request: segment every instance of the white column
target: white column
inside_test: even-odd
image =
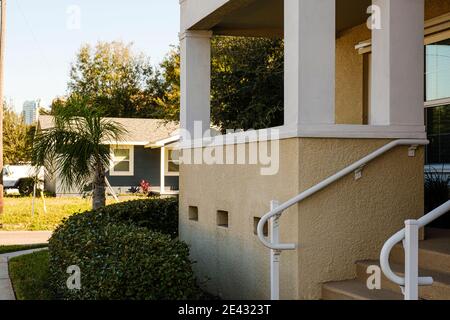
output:
[[[373,4],[378,12],[381,23],[381,29],[373,29],[372,34],[372,92],[370,117],[372,125],[406,125],[413,126],[424,126],[424,0],[373,0]]]
[[[210,93],[211,71],[211,48],[210,41],[212,34],[210,31],[186,31],[180,35],[181,65],[181,80],[180,84],[181,96],[180,100],[181,106],[180,116],[181,120],[181,127],[189,132],[193,139],[194,129],[194,123],[201,120],[203,133],[210,128]],[[198,139],[202,137],[194,137]]]
[[[335,124],[335,65],[336,9],[335,0],[284,0],[285,12],[285,119],[285,126],[294,127],[301,125],[328,124]]]
[[[419,287],[418,280],[419,275],[418,268],[418,254],[419,232],[419,225],[417,220],[409,220],[405,222],[405,239],[404,244],[405,248],[405,300],[418,300],[419,296]]]
[[[167,148],[163,147],[161,149],[161,158],[160,163],[161,161],[160,168],[161,171],[160,176],[160,189],[161,195],[165,193],[165,174],[166,158],[165,160],[166,149]]]

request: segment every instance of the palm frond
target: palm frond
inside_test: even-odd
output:
[[[69,188],[77,187],[81,190],[84,186],[92,181],[94,171],[100,166],[106,170],[110,161],[110,153],[109,146],[102,144],[108,141],[121,141],[126,131],[123,126],[111,120],[103,119],[93,106],[89,105],[86,99],[80,98],[74,98],[63,107],[55,110],[54,119],[54,127],[40,132],[36,136],[33,148],[33,160],[36,165],[50,168],[60,176],[64,187]]]

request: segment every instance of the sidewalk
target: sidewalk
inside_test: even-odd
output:
[[[13,288],[9,277],[8,264],[9,259],[19,256],[24,255],[43,250],[48,250],[45,248],[37,249],[22,251],[11,253],[4,254],[0,255],[0,301],[11,300],[16,300]]]
[[[52,233],[51,231],[0,231],[0,246],[13,245],[19,245],[38,244],[47,243]]]

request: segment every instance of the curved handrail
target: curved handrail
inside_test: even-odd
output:
[[[400,139],[391,142],[382,147],[358,161],[326,179],[309,189],[279,206],[262,217],[258,225],[257,230],[258,237],[264,246],[273,250],[295,250],[298,246],[295,244],[275,244],[267,241],[264,235],[264,226],[273,217],[281,215],[284,211],[320,191],[351,173],[363,167],[370,162],[394,148],[398,146],[411,146],[416,147],[420,145],[429,145],[429,140],[407,139]]]
[[[393,272],[390,266],[389,260],[390,254],[395,245],[396,245],[405,239],[405,228],[404,228],[391,237],[385,244],[382,249],[380,257],[380,264],[383,272],[388,279],[397,284],[401,286],[405,286],[405,278],[399,276]],[[432,211],[418,220],[417,219],[418,228],[422,228],[439,218],[450,211],[450,200],[436,209]],[[419,285],[433,285],[433,277],[419,277],[418,281]]]

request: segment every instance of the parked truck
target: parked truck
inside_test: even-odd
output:
[[[18,166],[5,165],[3,172],[3,184],[5,190],[17,189],[21,195],[30,195],[33,191],[33,186],[37,180],[37,188],[41,189],[43,183],[44,177],[44,172],[43,168],[36,168],[35,166],[27,165],[16,165]]]

